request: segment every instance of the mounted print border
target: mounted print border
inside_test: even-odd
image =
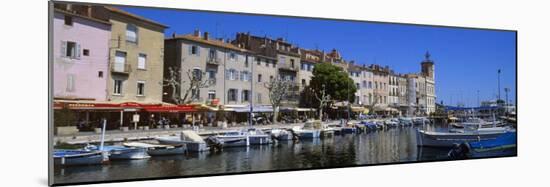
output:
[[[510,30],[319,18],[227,12],[58,1],[48,3],[49,15],[49,106],[48,157],[50,185],[66,185],[289,171],[517,156],[517,31]]]

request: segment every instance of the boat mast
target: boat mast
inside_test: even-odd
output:
[[[100,146],[99,150],[102,151],[103,151],[104,144],[104,140],[106,128],[106,118],[103,119],[102,133],[100,142]]]

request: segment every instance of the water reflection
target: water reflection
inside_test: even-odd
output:
[[[93,181],[158,177],[163,177],[227,173],[308,168],[319,168],[373,164],[404,162],[422,160],[439,160],[446,159],[447,150],[441,149],[417,148],[416,143],[416,128],[398,128],[362,134],[349,134],[322,139],[281,142],[266,146],[255,146],[236,148],[227,148],[222,151],[202,153],[196,153],[178,156],[153,157],[146,160],[118,161],[107,165],[99,166],[85,166],[60,169],[56,167],[55,174],[56,183]]]

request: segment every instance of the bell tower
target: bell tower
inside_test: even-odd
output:
[[[434,63],[430,58],[431,54],[427,51],[425,55],[425,57],[424,61],[421,62],[421,71],[422,75],[423,75],[432,79],[433,80],[435,79],[434,70]]]

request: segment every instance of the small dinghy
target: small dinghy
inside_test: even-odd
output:
[[[127,147],[132,147],[143,148],[147,149],[147,154],[151,156],[156,156],[177,155],[181,155],[186,153],[186,146],[184,145],[171,145],[153,144],[137,142],[127,142],[122,144]]]

